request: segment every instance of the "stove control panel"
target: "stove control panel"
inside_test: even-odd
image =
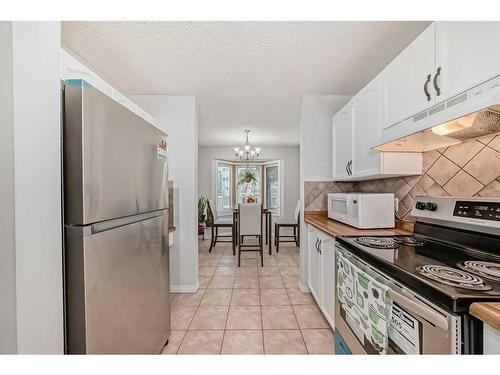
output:
[[[466,218],[472,218],[486,220],[500,221],[500,203],[494,202],[470,201],[456,201],[454,209],[453,216],[456,216]]]
[[[437,205],[436,203],[430,202],[424,203],[426,202],[416,202],[415,207],[417,210],[421,210],[436,211],[438,206]]]
[[[425,209],[429,211],[436,211],[437,209],[437,204],[432,202],[427,202],[426,205]]]
[[[453,197],[431,196],[417,196],[411,213],[418,221],[424,221],[442,225],[455,227],[457,225],[462,228],[489,233],[497,234],[500,229],[500,198],[472,197]]]
[[[415,207],[418,210],[425,210],[426,208],[426,203],[422,202],[416,202]]]

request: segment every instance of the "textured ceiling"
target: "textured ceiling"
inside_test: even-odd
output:
[[[298,144],[299,126],[300,96],[306,94],[340,94],[353,95],[381,70],[427,26],[430,22],[62,22],[62,45],[112,83],[128,94],[183,94],[196,95],[199,107],[199,144],[229,145],[243,141],[244,129],[252,129],[251,142],[262,144]]]

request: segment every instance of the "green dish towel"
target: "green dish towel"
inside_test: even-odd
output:
[[[358,331],[362,331],[366,339],[371,342],[374,347],[381,354],[387,353],[389,327],[392,311],[392,302],[388,292],[389,288],[378,282],[372,277],[355,266],[343,256],[338,253],[337,268],[337,291],[340,303],[345,311],[352,317],[351,321],[357,325]]]

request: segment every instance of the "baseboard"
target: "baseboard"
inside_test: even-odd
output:
[[[197,281],[195,285],[189,285],[191,284],[183,285],[171,285],[170,288],[170,292],[173,293],[195,293],[198,291],[199,287],[199,282]]]
[[[299,289],[304,293],[309,293],[310,291],[310,290],[307,284],[304,284],[300,281],[299,280],[298,285]]]

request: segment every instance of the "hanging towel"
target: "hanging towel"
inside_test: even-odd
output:
[[[392,311],[392,302],[388,292],[388,287],[378,282],[372,277],[364,272],[354,265],[341,254],[337,253],[338,257],[337,280],[337,293],[342,307],[350,317],[351,324],[356,324],[357,332],[363,332],[364,336],[381,355],[387,352],[389,328]]]

